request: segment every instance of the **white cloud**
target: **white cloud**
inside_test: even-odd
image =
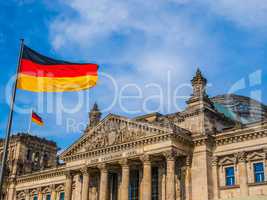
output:
[[[229,20],[233,22],[237,25],[247,28],[256,28],[265,29],[266,31],[267,26],[266,22],[267,18],[267,1],[265,0],[219,0],[213,1],[215,0],[203,0],[205,1],[201,1],[210,8],[212,12],[224,17]],[[254,30],[252,31],[256,31],[258,30]]]
[[[216,36],[210,29],[210,23],[214,23],[213,18],[222,17],[233,22],[233,24],[243,28],[248,28],[254,31],[258,28],[264,29],[267,16],[265,0],[253,0],[244,2],[243,0],[220,0],[216,1],[210,0],[147,0],[149,1],[137,0],[133,1],[127,0],[70,0],[61,2],[70,9],[65,9],[51,24],[50,29],[50,35],[53,46],[56,51],[66,54],[67,52],[87,59],[92,57],[99,63],[108,63],[112,68],[109,72],[115,77],[118,82],[119,86],[132,82],[142,86],[147,82],[152,81],[161,84],[165,90],[166,86],[165,83],[168,71],[171,71],[172,81],[172,89],[182,83],[187,82],[191,77],[196,67],[203,67],[200,65],[205,65],[205,70],[211,73],[217,70],[213,67],[222,60],[223,54],[218,43]],[[106,91],[96,92],[96,94],[105,93],[111,88],[106,81],[102,81],[100,89]],[[117,70],[123,66],[127,66],[122,70]],[[104,98],[108,101],[109,95]],[[131,70],[127,67],[132,66]]]
[[[195,24],[193,20],[187,17],[183,11],[178,11],[172,8],[170,2],[174,2],[180,5],[188,3],[188,0],[152,1],[131,1],[119,0],[115,1],[107,0],[90,1],[78,0],[73,0],[66,3],[70,8],[75,11],[75,18],[68,15],[59,16],[51,25],[51,37],[54,48],[59,51],[64,51],[68,48],[73,47],[83,50],[84,57],[89,55],[98,44],[103,45],[102,49],[106,49],[105,45],[110,45],[111,39],[115,34],[119,34],[126,39],[126,44],[122,46],[120,52],[114,52],[111,48],[109,56],[104,58],[100,56],[101,62],[118,63],[129,63],[136,66],[139,71],[149,72],[155,78],[162,75],[163,70],[172,69],[173,72],[179,72],[186,68],[196,68],[190,60],[191,55],[199,54],[204,46],[211,49],[215,48],[214,41],[210,42],[210,38],[206,37],[205,32],[200,24]],[[192,74],[192,71],[188,70],[188,74]]]

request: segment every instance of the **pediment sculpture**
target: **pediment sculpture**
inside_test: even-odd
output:
[[[142,129],[137,126],[133,126],[128,124],[124,122],[115,122],[111,120],[110,120],[101,126],[96,128],[91,134],[90,139],[90,143],[86,146],[86,150],[90,150],[102,148],[109,146],[127,142],[133,141],[143,137],[150,133],[149,132]]]

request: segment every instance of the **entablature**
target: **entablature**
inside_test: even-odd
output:
[[[167,127],[163,127],[154,125],[149,123],[138,122],[123,118],[118,117],[113,115],[108,115],[110,116],[106,118],[88,133],[85,135],[62,154],[61,157],[65,162],[69,162],[77,160],[85,159],[105,154],[109,154],[114,152],[123,151],[151,144],[163,142],[169,140],[174,140],[179,142],[185,145],[191,145],[191,137],[190,132],[179,127],[173,124]]]
[[[246,141],[260,138],[267,137],[267,121],[264,122],[251,124],[252,125],[248,125],[242,128],[237,129],[225,132],[215,135],[215,140],[216,146],[224,145],[234,143]]]

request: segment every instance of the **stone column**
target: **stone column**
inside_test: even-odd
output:
[[[8,198],[6,199],[10,200],[14,200],[15,198],[16,188],[15,190],[16,186],[16,182],[15,178],[10,178],[10,184],[8,188],[7,194]]]
[[[265,177],[267,174],[267,147],[263,149],[264,155],[264,167],[265,165],[264,171]],[[266,180],[266,177],[265,178]]]
[[[43,198],[42,188],[38,188],[37,192],[38,190],[38,200],[40,199],[40,200],[44,199]]]
[[[99,200],[107,200],[108,194],[108,172],[107,168],[105,164],[99,166],[100,172],[100,185]]]
[[[86,167],[81,170],[82,172],[83,177],[82,188],[82,200],[89,200],[89,192],[90,176],[89,171],[87,167]]]
[[[142,184],[143,190],[143,200],[151,200],[152,194],[152,183],[151,168],[151,164],[150,160],[149,155],[144,155],[143,158],[143,180]]]
[[[162,197],[165,197],[165,185],[163,188],[163,179],[164,179],[163,177],[165,176],[165,172],[164,165],[162,164],[160,164],[158,169],[159,169],[158,183],[159,185],[159,200],[164,200],[166,199]]]
[[[167,166],[166,187],[166,199],[169,200],[174,200],[176,199],[175,188],[175,157],[176,155],[174,151],[167,151],[169,152],[165,152],[165,154]]]
[[[67,173],[66,171],[66,175],[65,190],[65,200],[71,200],[72,196],[72,185],[73,179],[72,181],[73,176],[71,172],[69,170]]]
[[[118,200],[122,200],[121,196],[123,195],[121,195],[122,189],[122,173],[119,173],[118,176]]]
[[[160,196],[159,200],[166,200],[166,165],[164,164],[162,164],[160,168],[159,175],[160,173]]]
[[[121,182],[120,193],[121,191],[120,195],[120,199],[122,200],[126,200],[128,199],[129,191],[129,184],[130,168],[128,164],[127,160],[123,160],[122,162],[121,160],[122,172]]]
[[[52,186],[51,184],[51,200],[56,200],[56,187],[54,183]]]
[[[188,200],[192,200],[192,192],[191,177],[191,166],[192,158],[191,156],[187,156],[186,159],[186,163],[185,178],[185,199]]]
[[[73,193],[74,193],[75,199],[76,200],[82,200],[82,184],[81,177],[81,173],[77,173],[74,177],[75,185],[75,189]]]
[[[238,154],[238,159],[239,163],[238,165],[239,173],[239,177],[240,191],[241,197],[245,197],[249,195],[248,186],[247,168],[246,155],[246,153],[244,152],[242,152]]]
[[[140,193],[139,197],[140,195],[140,200],[143,200],[143,181],[144,183],[143,179],[144,181],[143,176],[143,166],[139,168],[139,195]]]
[[[26,191],[25,189],[25,200],[30,200],[30,192],[28,188]]]
[[[212,172],[213,188],[213,196],[214,200],[216,200],[220,198],[219,189],[219,183],[218,168],[218,157],[214,156],[216,157],[213,157],[212,162]]]

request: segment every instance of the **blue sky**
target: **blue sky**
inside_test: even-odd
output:
[[[192,90],[188,85],[197,67],[201,69],[209,82],[208,91],[210,96],[231,92],[252,97],[267,103],[266,87],[267,83],[267,5],[265,0],[247,0],[245,4],[242,0],[149,0],[145,1],[137,0],[132,1],[126,0],[58,0],[9,0],[0,2],[0,109],[0,136],[4,136],[9,108],[6,100],[10,92],[9,88],[11,79],[15,72],[19,46],[19,39],[24,38],[27,45],[48,56],[55,58],[78,62],[94,62],[100,64],[100,75],[99,84],[91,90],[78,93],[45,94],[40,95],[24,91],[17,91],[16,108],[13,124],[13,133],[27,131],[29,116],[29,109],[33,109],[40,114],[45,122],[45,127],[32,126],[31,133],[37,135],[55,140],[61,148],[65,148],[79,138],[88,120],[88,111],[96,100],[103,112],[103,116],[110,112],[131,117],[149,112],[157,111],[163,113],[175,112],[184,108],[184,96],[188,96]],[[174,94],[180,98],[174,99]]]

